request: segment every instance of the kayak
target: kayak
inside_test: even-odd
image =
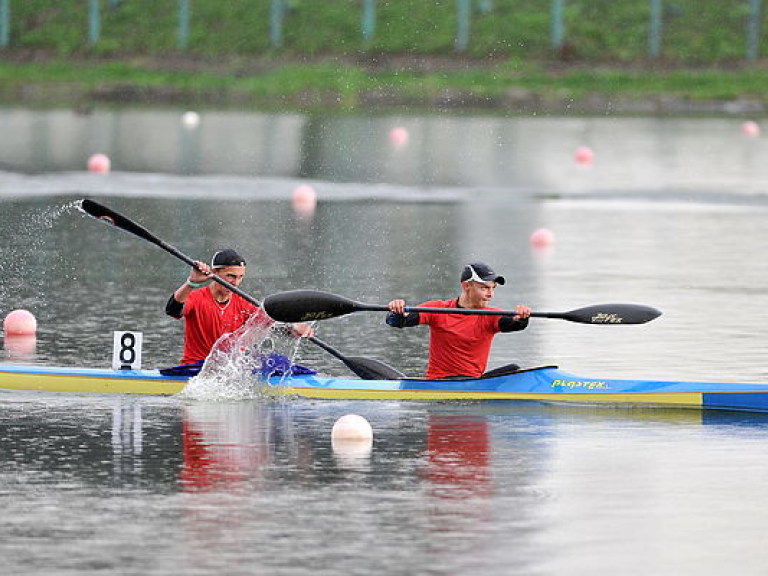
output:
[[[164,376],[157,370],[125,370],[16,365],[0,365],[0,389],[54,392],[141,394],[151,394],[172,395],[182,392],[188,381],[187,377]]]
[[[276,393],[316,399],[365,399],[455,401],[505,400],[592,404],[667,406],[755,412],[768,412],[768,384],[763,384],[604,379],[578,377],[551,365],[522,370],[504,375],[484,378],[440,381],[418,379],[372,380],[314,375],[297,375],[268,378],[264,385],[273,387]],[[124,370],[11,365],[0,365],[0,389],[55,392],[145,394],[173,395],[182,392],[188,380],[187,376],[163,376],[158,370]]]

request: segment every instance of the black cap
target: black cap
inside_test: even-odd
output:
[[[224,249],[215,253],[212,259],[211,267],[215,269],[228,267],[229,266],[246,266],[245,260],[233,249]]]
[[[461,275],[461,282],[469,281],[482,282],[495,282],[500,285],[505,285],[505,277],[496,274],[491,267],[484,263],[480,262],[473,262],[465,265]]]

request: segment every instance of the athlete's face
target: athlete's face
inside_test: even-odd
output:
[[[231,266],[214,270],[214,273],[234,286],[239,286],[245,277],[245,266]]]
[[[465,293],[467,302],[470,307],[480,307],[487,306],[493,298],[496,286],[496,282],[480,282],[468,281],[462,283],[463,289]]]

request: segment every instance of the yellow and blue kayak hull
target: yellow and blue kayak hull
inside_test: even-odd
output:
[[[111,393],[126,394],[130,393],[171,395],[181,392],[189,379],[185,377],[169,377],[161,375],[158,370],[115,370],[109,369],[0,365],[0,389],[6,389],[53,392],[100,393]]]
[[[382,399],[386,400],[465,401],[503,400],[623,405],[649,405],[760,412],[768,412],[768,385],[729,383],[599,379],[578,377],[551,366],[524,370],[503,376],[467,380],[433,381],[417,379],[391,380],[367,380],[308,375],[269,378],[268,384],[279,388],[282,393],[317,399]],[[187,383],[187,377],[164,376],[157,370],[124,370],[8,365],[0,365],[0,389],[57,392],[173,395],[182,391]]]

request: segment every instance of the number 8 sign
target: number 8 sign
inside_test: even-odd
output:
[[[113,343],[113,356],[112,369],[137,370],[141,369],[141,352],[143,335],[141,332],[115,331]]]

